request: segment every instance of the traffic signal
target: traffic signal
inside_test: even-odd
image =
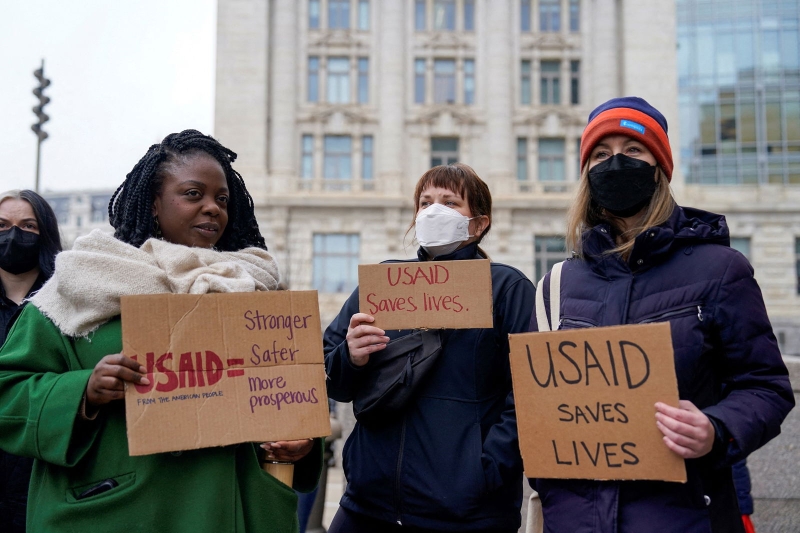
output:
[[[32,92],[39,100],[39,105],[33,107],[33,112],[38,118],[38,122],[32,125],[31,128],[37,136],[40,142],[48,138],[48,133],[42,129],[42,125],[49,120],[49,116],[43,112],[45,106],[50,102],[50,98],[43,94],[44,89],[50,85],[51,81],[44,76],[44,59],[40,68],[34,71],[34,75],[39,81],[39,86],[35,88]]]

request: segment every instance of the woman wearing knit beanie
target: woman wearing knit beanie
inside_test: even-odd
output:
[[[730,246],[725,216],[676,205],[669,186],[673,165],[665,116],[640,97],[614,98],[593,110],[580,142],[581,183],[568,217],[567,241],[573,251],[573,258],[563,263],[559,287],[550,288],[551,271],[537,285],[544,298],[543,312],[554,329],[670,321],[680,401],[679,407],[656,403],[652,410],[665,447],[686,460],[688,482],[684,484],[654,481],[613,481],[530,479],[543,504],[544,531],[581,533],[696,532],[743,532],[731,475],[731,466],[776,436],[794,401],[787,373],[749,262]],[[560,316],[549,316],[551,294],[560,289]],[[532,314],[530,331],[547,330],[542,315]]]

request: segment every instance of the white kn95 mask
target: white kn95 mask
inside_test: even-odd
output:
[[[453,252],[465,241],[472,237],[469,233],[469,223],[471,219],[451,208],[439,203],[434,203],[419,212],[415,221],[415,227],[416,239],[431,258]]]

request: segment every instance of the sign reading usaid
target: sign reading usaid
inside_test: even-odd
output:
[[[267,292],[190,295],[166,294],[122,297],[123,353],[146,367],[150,385],[127,385],[125,398],[129,451],[131,456],[225,445],[243,442],[260,442],[320,437],[330,434],[319,311],[316,291],[277,291]]]
[[[511,363],[520,445],[526,476],[533,478],[564,478],[687,481],[684,460],[667,448],[655,423],[655,403],[659,401],[677,407],[678,395],[669,322],[654,324],[580,329],[510,335]]]
[[[375,318],[374,326],[387,330],[395,330],[419,328],[438,328],[461,329],[493,327],[491,270],[489,260],[464,260],[460,261],[383,263],[374,265],[359,265],[359,311],[371,315]]]

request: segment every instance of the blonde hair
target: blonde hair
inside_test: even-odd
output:
[[[628,230],[624,230],[619,217],[614,216],[592,202],[588,178],[589,166],[587,163],[582,170],[580,183],[574,200],[567,216],[567,225],[566,242],[568,250],[572,249],[577,256],[583,257],[582,240],[582,234],[586,231],[603,222],[610,224],[618,234],[616,247],[606,252],[608,254],[620,254],[625,260],[629,257],[635,242],[635,237],[649,228],[662,224],[669,219],[676,205],[670,187],[668,178],[661,168],[657,166],[655,175],[656,181],[656,190],[648,205],[637,223]]]

